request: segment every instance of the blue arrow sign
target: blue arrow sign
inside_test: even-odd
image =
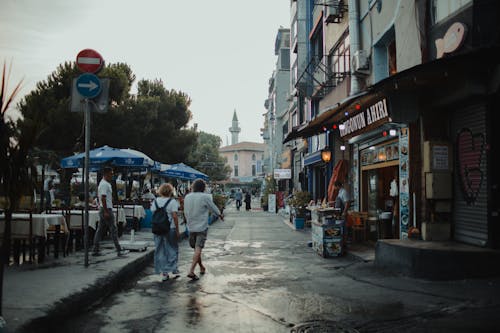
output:
[[[89,98],[93,98],[97,96],[101,93],[102,88],[100,79],[96,75],[87,73],[81,75],[77,78],[76,85],[77,90],[82,97]]]

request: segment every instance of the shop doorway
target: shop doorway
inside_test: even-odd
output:
[[[398,161],[394,161],[391,165],[387,165],[379,167],[373,167],[362,170],[361,189],[361,210],[368,212],[369,219],[375,226],[374,230],[371,229],[370,237],[375,239],[388,238],[399,238],[399,198],[393,191],[391,194],[391,182],[393,187],[398,184],[399,176],[399,166]]]

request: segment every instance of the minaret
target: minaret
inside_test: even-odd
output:
[[[238,136],[241,129],[238,125],[238,119],[236,114],[236,110],[234,110],[234,112],[232,122],[232,127],[229,128],[230,133],[231,131],[232,137],[231,144],[233,145],[238,143],[239,139]]]

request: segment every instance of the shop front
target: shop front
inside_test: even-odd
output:
[[[408,234],[409,220],[409,154],[408,136],[409,130],[404,123],[396,123],[391,110],[390,96],[378,96],[364,104],[356,103],[346,117],[340,121],[339,130],[341,139],[350,144],[350,150],[352,155],[351,184],[353,204],[353,210],[365,213],[367,217],[368,239],[406,238]]]

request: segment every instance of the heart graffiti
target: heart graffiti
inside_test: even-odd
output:
[[[457,135],[457,153],[459,177],[462,187],[462,189],[466,203],[470,205],[475,203],[483,181],[483,173],[480,167],[483,155],[485,139],[483,133],[473,134],[471,130],[463,128]]]

